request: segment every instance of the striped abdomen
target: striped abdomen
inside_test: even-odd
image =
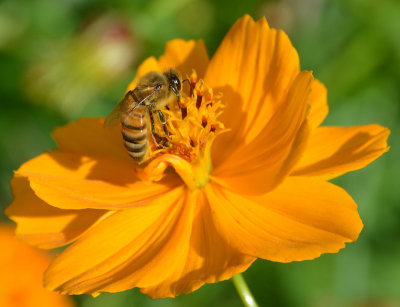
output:
[[[129,115],[122,120],[122,134],[127,150],[131,157],[138,161],[142,161],[148,149],[148,133],[147,126],[146,109],[142,108],[138,108]]]

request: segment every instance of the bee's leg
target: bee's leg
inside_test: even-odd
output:
[[[194,92],[193,85],[190,81],[189,79],[186,79],[182,81],[182,85],[186,80],[188,82],[190,89],[190,96],[194,97]]]
[[[164,115],[161,110],[157,110],[161,124],[162,124],[163,129],[166,136],[170,136],[169,135],[166,125],[166,120],[164,116]]]
[[[157,147],[159,147],[159,145],[155,137],[156,136],[154,120],[153,114],[151,110],[149,110],[149,114],[151,125],[152,134],[153,140]]]
[[[154,142],[157,147],[158,148],[163,147],[161,148],[166,148],[166,146],[165,146],[156,139],[160,139],[158,140],[163,141],[163,138],[158,135],[155,130],[155,124],[154,120],[153,113],[150,109],[149,111],[149,115],[151,124],[152,136]]]
[[[149,110],[148,114],[149,112],[149,115],[151,124],[152,134],[154,135],[156,134],[155,130],[154,119],[153,114],[151,110]]]
[[[152,133],[151,133],[153,140],[157,147],[158,147],[158,143],[155,138],[156,133],[155,131],[154,120],[153,115],[151,110],[149,110],[149,114],[151,127]]]

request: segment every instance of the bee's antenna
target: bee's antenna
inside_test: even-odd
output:
[[[188,78],[182,81],[182,85],[183,83],[183,82],[187,81],[190,87],[191,91],[192,97],[194,97],[194,90],[192,84]]]

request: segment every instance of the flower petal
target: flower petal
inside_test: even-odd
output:
[[[57,151],[50,153],[45,153],[23,164],[17,172],[19,176],[27,177],[33,190],[38,197],[53,206],[64,209],[106,209],[113,210],[142,205],[151,199],[168,191],[180,182],[177,176],[171,175],[165,180],[150,185],[139,180],[135,173],[134,160],[130,165],[127,161],[96,156],[87,157],[63,152]]]
[[[289,87],[300,71],[298,55],[287,36],[284,32],[269,28],[264,17],[255,23],[250,16],[246,15],[238,20],[225,37],[212,59],[207,70],[205,80],[206,84],[214,89],[215,93],[222,92],[226,108],[220,119],[231,132],[221,136],[225,140],[221,146],[221,152],[230,152],[234,148],[241,145],[246,145],[262,131],[279,106],[283,103]]]
[[[250,143],[244,147],[240,147],[225,158],[224,163],[217,166],[213,173],[213,177],[224,183],[224,185],[242,193],[262,194],[267,192],[279,184],[295,165],[298,161],[305,147],[310,129],[306,118],[308,105],[308,99],[313,79],[310,72],[301,72],[295,80],[288,93],[284,103],[279,108],[261,133]],[[218,156],[219,152],[214,151],[213,160],[220,159]],[[222,140],[217,139],[216,143]]]
[[[205,72],[208,65],[209,61],[208,53],[203,40],[193,41],[195,40],[186,41],[179,39],[170,40],[166,45],[164,54],[159,58],[159,64],[161,71],[165,71],[170,68],[175,68],[181,73],[183,78],[191,75],[193,69],[195,70],[199,78],[204,78]]]
[[[306,260],[315,258],[324,253],[333,253],[344,247],[344,243],[356,240],[362,228],[362,223],[357,212],[357,206],[349,195],[342,189],[332,184],[322,181],[300,177],[296,178],[291,177],[272,192],[258,197],[246,198],[235,193],[210,185],[206,186],[206,193],[212,208],[213,218],[216,228],[228,243],[244,253],[252,256],[274,261],[285,262]]]
[[[69,124],[65,126],[56,129],[51,133],[60,150],[77,154],[91,156],[91,155],[100,156],[124,160],[129,164],[133,165],[134,163],[127,153],[122,141],[121,129],[118,125],[110,129],[103,128],[104,119],[100,118],[81,118],[78,122]]]
[[[309,123],[312,128],[316,128],[323,122],[326,117],[328,113],[327,94],[327,90],[325,86],[319,81],[315,79],[312,86],[312,90],[310,96],[310,111],[308,117]]]
[[[35,306],[48,307],[72,307],[76,306],[71,298],[48,291],[42,287],[42,279],[43,273],[51,260],[50,254],[40,251],[23,243],[14,236],[12,228],[0,223],[0,241],[1,245],[0,262],[0,306],[7,307],[31,307]]]
[[[63,252],[52,263],[45,275],[45,284],[47,288],[70,294],[90,293],[95,295],[105,291],[110,292],[117,292],[136,287],[147,287],[159,283],[168,276],[180,265],[181,255],[186,253],[188,246],[191,225],[195,206],[185,206],[185,189],[181,187],[169,192],[146,206],[119,211],[105,219],[94,227],[79,240]]]
[[[234,275],[245,271],[253,262],[256,258],[244,255],[227,244],[222,237],[218,234],[212,221],[212,216],[208,202],[202,191],[197,190],[191,193],[191,206],[196,206],[190,238],[189,247],[186,254],[179,260],[180,266],[178,266],[174,273],[157,285],[152,286],[141,289],[141,291],[153,298],[173,297],[183,293],[189,293],[197,289],[205,283],[213,283],[231,278]]]
[[[11,181],[11,188],[14,195],[14,199],[10,206],[5,210],[5,214],[11,219],[17,223],[16,235],[25,242],[43,249],[50,249],[65,245],[75,240],[100,219],[107,212],[103,210],[63,210],[50,206],[44,202],[35,195],[30,187],[27,179],[22,177],[14,177]]]
[[[146,59],[139,67],[135,78],[128,86],[127,91],[132,90],[137,87],[136,86],[138,79],[147,73],[153,71],[163,72],[171,68],[175,68],[181,73],[183,78],[185,78],[191,74],[193,69],[196,71],[199,77],[203,78],[209,62],[208,54],[203,40],[193,41],[195,40],[186,41],[179,39],[175,39],[170,41],[166,44],[164,53],[158,60],[153,57]]]
[[[116,292],[140,286],[141,291],[154,298],[173,297],[180,294],[194,291],[206,282],[214,282],[228,278],[248,268],[255,258],[243,255],[228,246],[216,232],[212,222],[209,207],[199,191],[190,192],[182,188],[171,192],[147,206],[120,211],[101,222],[79,241],[69,248],[56,259],[46,274],[46,283],[49,288],[72,294],[88,293],[96,295],[102,292]],[[89,259],[81,261],[83,253]]]
[[[316,176],[329,179],[339,176],[347,172],[359,169],[367,165],[376,159],[381,155],[388,150],[387,143],[387,139],[390,133],[390,130],[379,125],[373,124],[368,125],[349,127],[321,127],[315,130],[311,135],[304,154],[292,174],[296,176]]]

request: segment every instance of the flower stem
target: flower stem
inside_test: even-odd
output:
[[[238,275],[233,276],[232,280],[239,295],[245,307],[258,307],[258,305],[250,291],[242,275],[240,274],[236,274]]]

